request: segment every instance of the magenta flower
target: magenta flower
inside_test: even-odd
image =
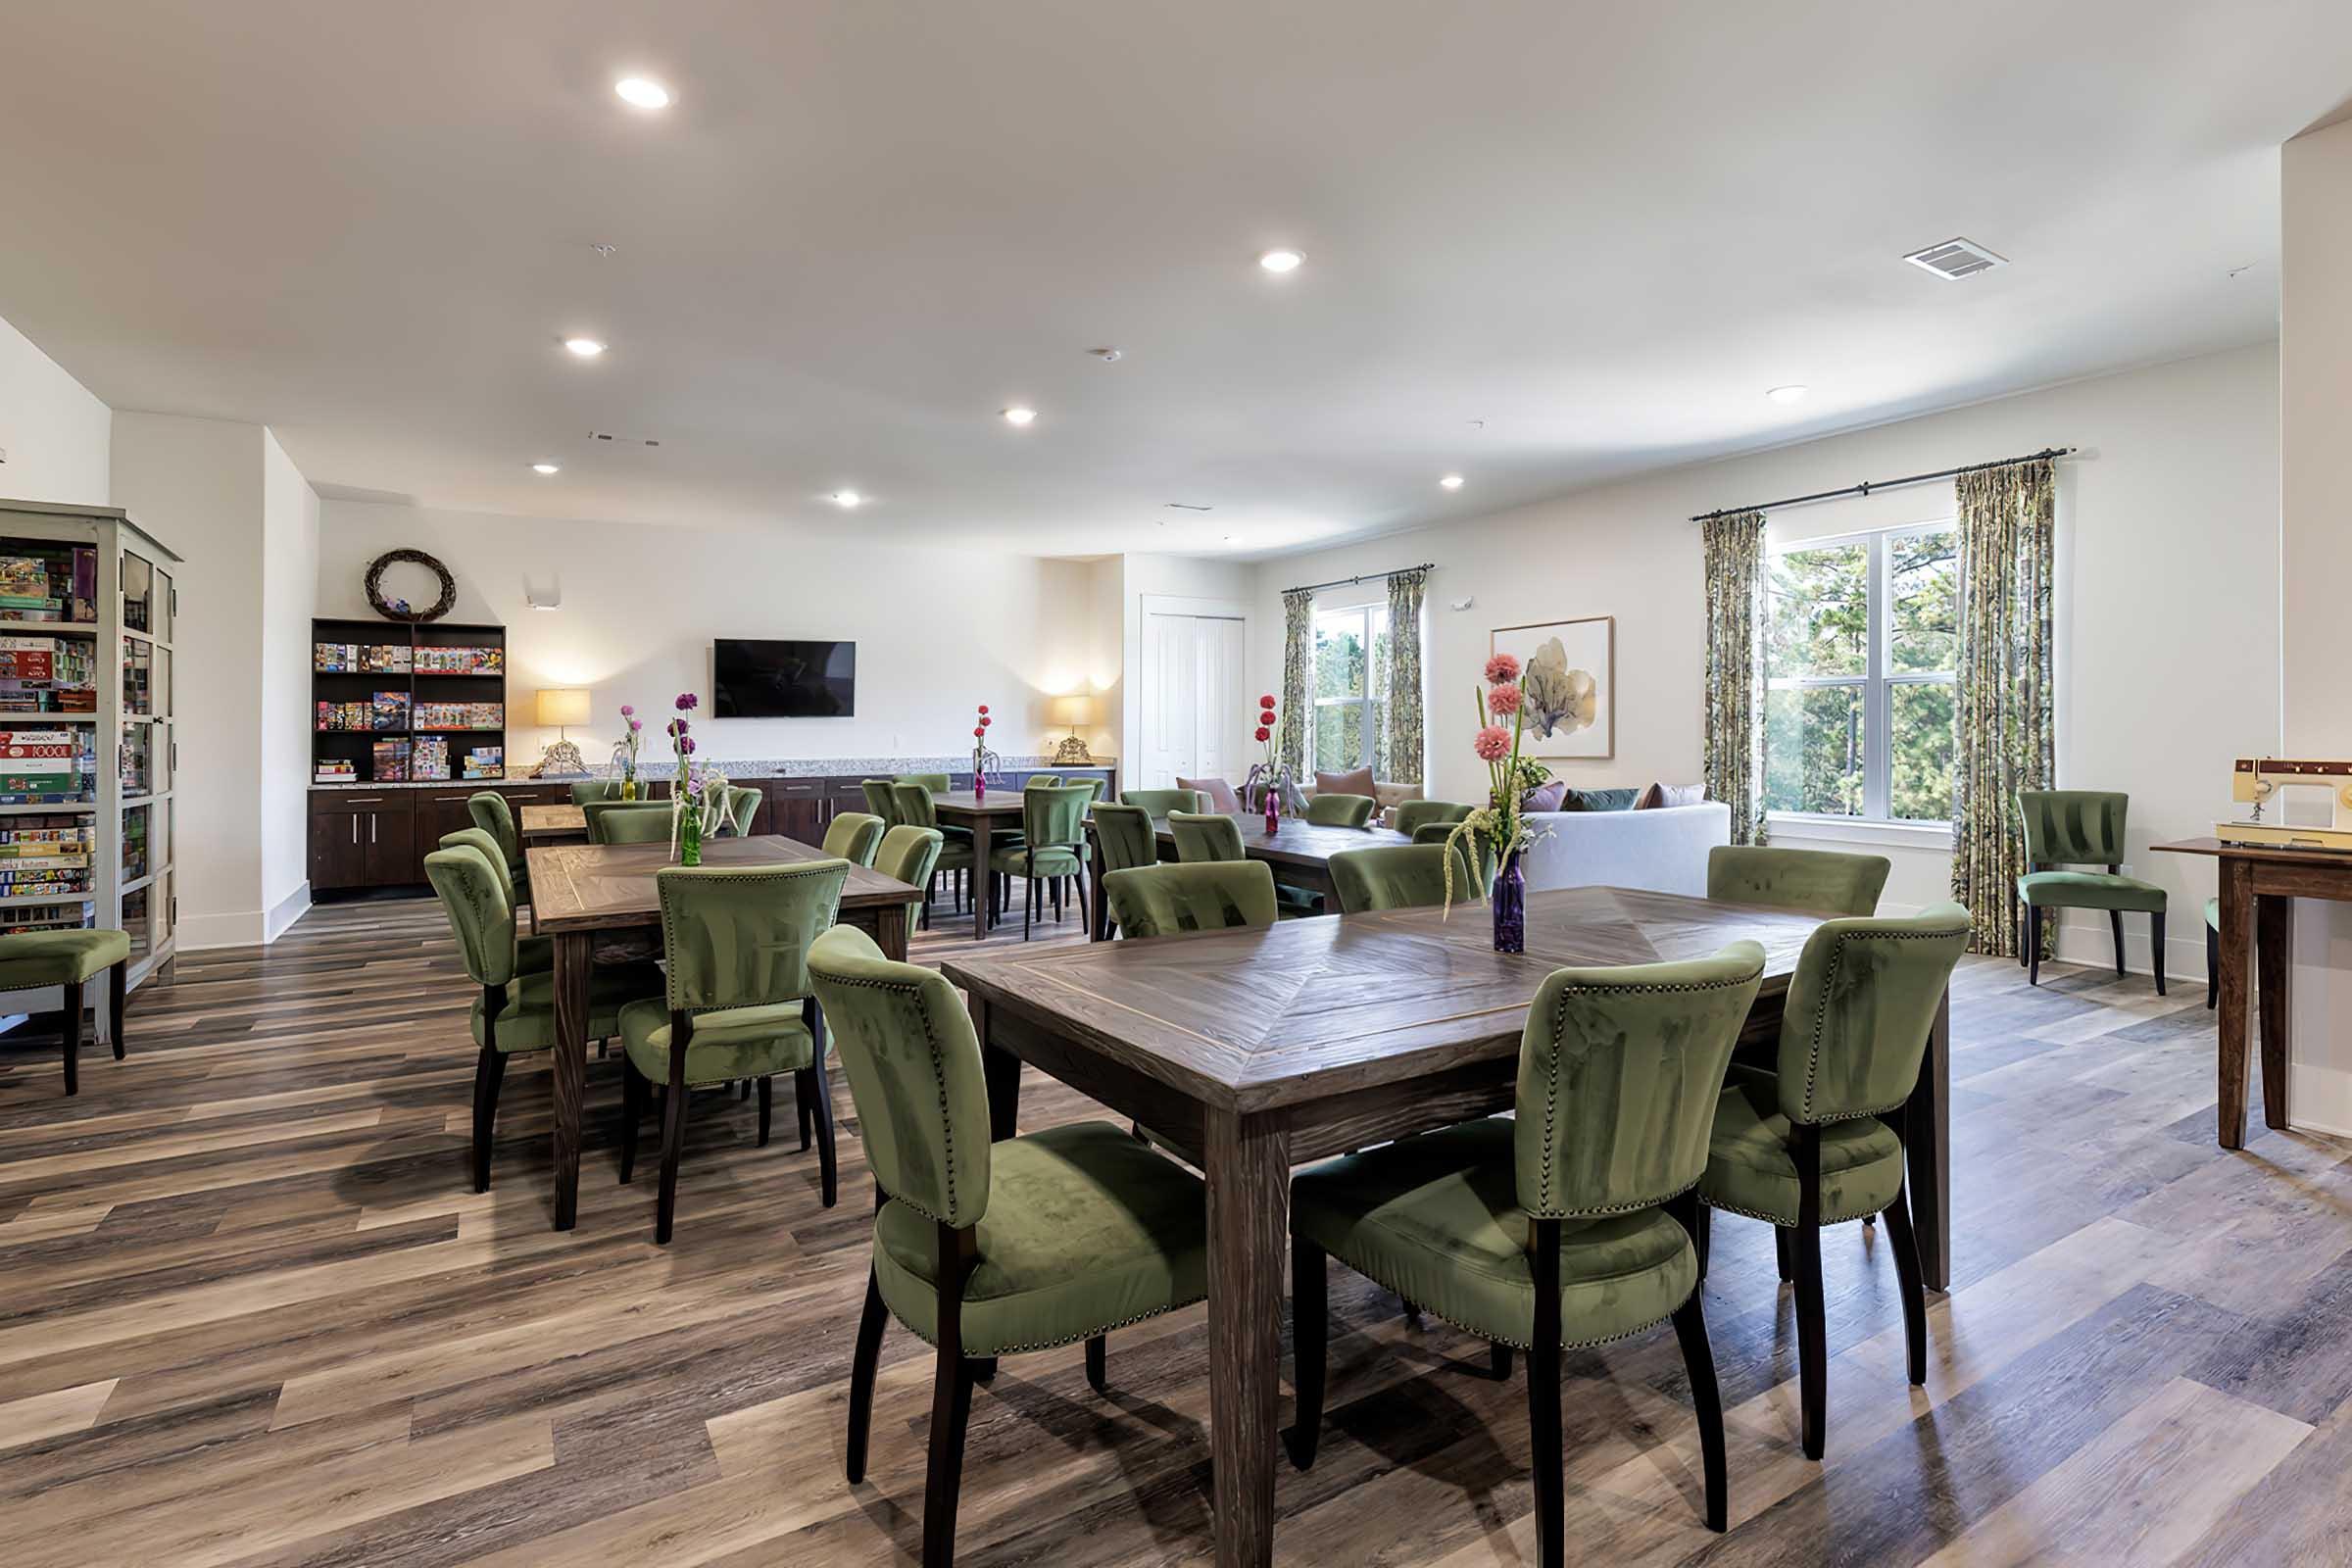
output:
[[[1480,730],[1474,738],[1473,747],[1475,754],[1482,759],[1492,762],[1505,759],[1511,751],[1511,739],[1509,731],[1498,725],[1490,725]]]
[[[634,716],[635,710],[632,705],[625,704],[620,706],[619,712],[625,718]]]
[[[1491,683],[1515,682],[1521,673],[1521,662],[1513,656],[1506,654],[1494,654],[1486,663],[1484,673],[1486,681]]]
[[[693,755],[697,749],[697,743],[690,737],[685,737],[679,743],[679,748],[682,753],[689,756]]]
[[[1522,706],[1523,696],[1522,688],[1516,682],[1504,682],[1491,687],[1488,696],[1489,711],[1496,717],[1506,716],[1518,712]]]
[[[691,692],[679,693],[675,700],[675,708],[681,711],[688,711],[693,710],[699,705],[699,699]]]

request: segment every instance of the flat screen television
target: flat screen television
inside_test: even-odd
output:
[[[713,717],[851,717],[855,710],[856,642],[847,641],[805,641],[718,639],[713,642]]]

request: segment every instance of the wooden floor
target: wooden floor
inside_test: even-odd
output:
[[[65,1100],[53,1052],[0,1046],[0,1558],[13,1568],[238,1564],[866,1564],[905,1560],[918,1543],[928,1351],[902,1330],[886,1340],[868,1483],[842,1480],[845,1381],[866,1266],[870,1190],[845,1088],[840,1206],[827,1212],[783,1104],[771,1148],[753,1147],[753,1107],[708,1095],[696,1102],[673,1247],[654,1248],[652,1181],[615,1185],[616,1060],[592,1061],[579,1228],[547,1229],[549,1096],[543,1059],[510,1074],[491,1194],[467,1191],[468,994],[436,906],[405,902],[315,910],[273,949],[196,953],[134,1003],[128,1060],[85,1054],[80,1097]],[[1826,1465],[1797,1452],[1793,1318],[1764,1226],[1720,1217],[1705,1299],[1729,1413],[1733,1533],[1715,1539],[1698,1525],[1695,1440],[1674,1337],[1664,1330],[1571,1359],[1565,1411],[1571,1557],[1625,1563],[2321,1563],[2352,1558],[2352,1146],[2262,1131],[2236,1155],[2213,1144],[2213,1027],[2193,982],[2160,1003],[2146,981],[2060,966],[2033,993],[2010,964],[1968,965],[1954,987],[1955,1293],[1932,1301],[1929,1386],[1907,1389],[1893,1276],[1874,1231],[1842,1226],[1828,1246],[1831,1422]],[[1532,1562],[1524,1384],[1488,1381],[1483,1348],[1444,1326],[1408,1327],[1392,1298],[1336,1267],[1329,1423],[1312,1472],[1280,1471],[1278,1555],[1301,1565]],[[964,1564],[1178,1564],[1209,1554],[1205,1331],[1199,1308],[1112,1336],[1109,1397],[1089,1392],[1077,1348],[1011,1359],[974,1403],[960,1537]],[[1066,1090],[1033,1080],[1021,1102],[1030,1125],[1086,1111]],[[917,937],[918,957],[970,942],[967,920]]]

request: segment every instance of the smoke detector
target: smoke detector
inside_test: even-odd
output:
[[[1946,280],[1960,280],[2007,264],[2006,259],[1968,239],[1955,238],[1905,256],[1904,260]]]

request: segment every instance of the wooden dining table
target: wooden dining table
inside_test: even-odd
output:
[[[567,843],[585,844],[589,841],[584,808],[576,804],[523,805],[517,811],[519,837],[526,846]]]
[[[669,845],[653,844],[537,846],[526,849],[532,933],[552,938],[556,1036],[553,1054],[554,1147],[556,1182],[554,1228],[566,1231],[575,1223],[591,966],[660,956],[662,945],[656,873],[671,862]],[[838,920],[864,929],[888,956],[904,961],[906,952],[908,905],[921,900],[925,890],[853,863],[841,896]],[[788,864],[828,858],[820,849],[776,835],[706,840],[703,864],[716,866]]]
[[[975,848],[975,863],[971,876],[974,940],[985,941],[989,933],[988,851],[996,833],[1021,830],[1023,822],[1023,791],[1018,788],[989,790],[984,796],[968,790],[933,793],[932,804],[936,818],[942,825],[959,827],[971,832]]]
[[[1216,1562],[1250,1566],[1270,1562],[1278,1424],[1278,1367],[1289,1236],[1289,1184],[1293,1165],[1510,1107],[1523,1023],[1532,996],[1555,967],[1695,958],[1744,937],[1767,951],[1764,984],[1743,1035],[1742,1051],[1769,1054],[1790,976],[1816,917],[1655,892],[1591,887],[1529,894],[1524,955],[1496,954],[1482,904],[1279,922],[1268,927],[947,959],[942,971],[965,992],[984,1054],[994,1137],[1016,1133],[1020,1071],[1025,1062],[1154,1131],[1204,1171],[1207,1202],[1209,1352]],[[1937,1012],[1904,1122],[1908,1179],[1925,1281],[1940,1291],[1949,1281],[1948,995]]]

